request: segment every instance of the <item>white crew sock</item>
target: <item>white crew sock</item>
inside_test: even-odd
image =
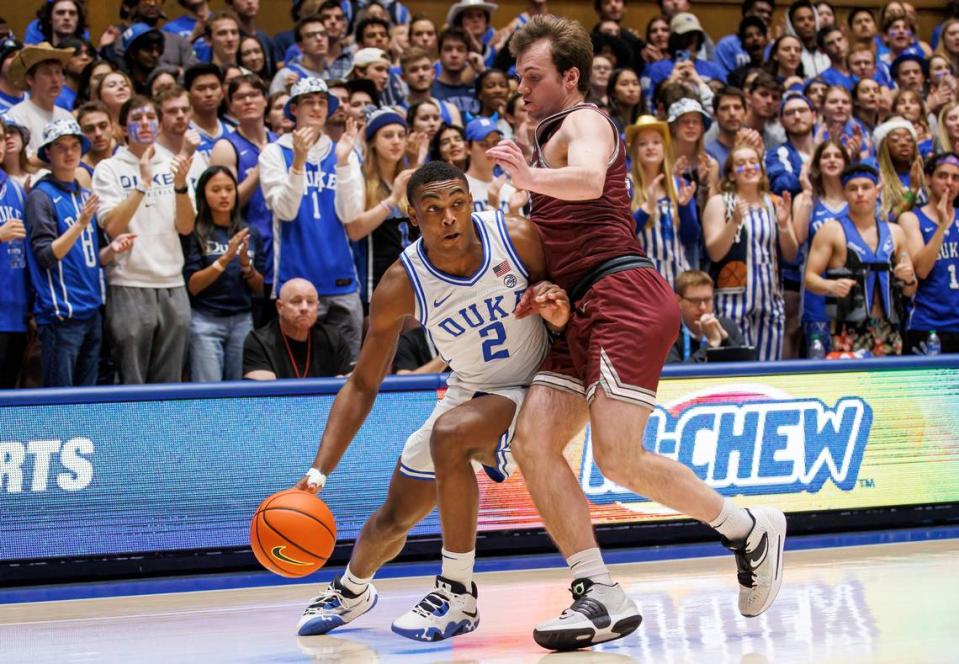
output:
[[[465,586],[468,592],[471,591],[473,579],[473,572],[475,560],[475,549],[467,552],[461,553],[453,552],[443,548],[441,552],[442,554],[442,561],[441,576],[447,579],[461,583]]]
[[[370,583],[373,577],[372,576],[364,578],[354,575],[348,564],[339,582],[348,590],[352,593],[359,594],[365,591],[366,588]]]
[[[744,508],[737,507],[730,499],[724,498],[721,513],[708,524],[728,540],[736,542],[745,540],[753,528],[754,520]]]
[[[611,576],[604,562],[599,548],[594,547],[576,553],[566,559],[574,580],[578,579],[587,578],[596,583],[607,585],[614,585]]]

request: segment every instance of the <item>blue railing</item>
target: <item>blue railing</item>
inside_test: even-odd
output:
[[[53,405],[215,398],[326,395],[336,393],[346,380],[341,378],[321,379],[164,384],[129,386],[102,386],[87,388],[64,388],[13,390],[0,390],[0,407],[14,406]],[[959,354],[929,357],[923,356],[909,356],[868,359],[830,360],[794,360],[774,362],[744,362],[705,364],[674,364],[664,367],[662,378],[715,378],[793,374],[888,371],[921,368],[959,368]],[[388,376],[381,386],[381,392],[399,392],[435,390],[446,386],[446,374]]]

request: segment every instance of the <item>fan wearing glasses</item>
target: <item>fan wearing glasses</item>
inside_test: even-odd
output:
[[[741,332],[735,322],[728,318],[718,317],[714,314],[713,295],[713,281],[709,275],[699,270],[690,270],[681,273],[676,280],[675,286],[682,319],[678,337],[669,352],[665,363],[677,363],[706,362],[706,350],[710,348],[745,346],[745,342]]]

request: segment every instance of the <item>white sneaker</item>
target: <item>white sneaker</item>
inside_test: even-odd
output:
[[[477,605],[477,590],[474,582],[470,591],[461,583],[437,576],[434,590],[427,595],[416,606],[393,622],[391,627],[392,631],[400,635],[414,640],[432,642],[471,632],[479,626],[479,617]]]
[[[759,507],[746,509],[753,519],[754,526],[743,542],[734,543],[723,538],[723,544],[734,552],[738,570],[738,578],[740,586],[739,601],[739,610],[744,617],[755,617],[766,611],[775,599],[781,586],[783,575],[783,554],[787,525],[783,512],[773,507]]]
[[[336,576],[322,594],[314,598],[300,619],[297,626],[299,636],[308,636],[325,634],[356,619],[374,607],[378,599],[378,595],[373,585],[369,583],[362,593],[356,594],[351,592],[340,583],[340,578]]]
[[[636,604],[626,595],[619,584],[608,585],[596,583],[588,579],[576,579],[570,588],[574,601],[559,617],[541,624],[534,629],[533,636],[536,643],[546,649],[563,651],[587,647],[626,636],[637,629],[642,619]]]

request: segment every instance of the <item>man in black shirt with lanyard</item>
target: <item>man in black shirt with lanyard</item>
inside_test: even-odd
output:
[[[330,377],[348,373],[352,369],[349,347],[339,330],[330,322],[317,324],[319,298],[315,288],[308,280],[296,278],[288,281],[282,287],[277,303],[278,319],[250,333],[245,340],[243,355],[243,374],[245,379],[266,380],[297,378]]]

